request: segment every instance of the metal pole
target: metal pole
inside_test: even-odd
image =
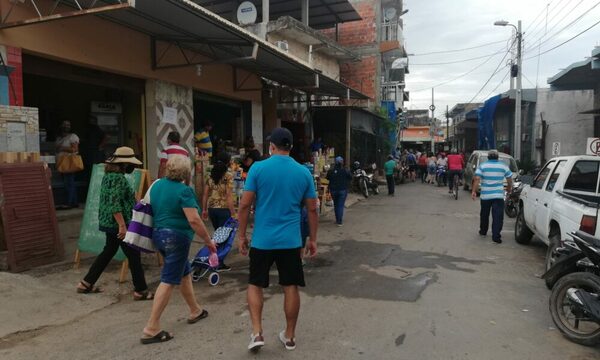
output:
[[[516,160],[521,160],[521,120],[522,84],[522,39],[521,20],[518,21],[517,38],[517,43],[518,47],[517,52],[517,65],[518,69],[516,85],[515,117],[514,153],[513,155]]]
[[[434,100],[434,88],[432,88],[432,103],[430,107],[431,113],[430,136],[431,134],[431,152],[435,154],[435,126],[435,118],[434,113],[435,109]]]

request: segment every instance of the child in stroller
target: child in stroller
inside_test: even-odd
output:
[[[208,247],[202,247],[191,262],[192,274],[193,281],[196,282],[208,274],[208,281],[210,285],[214,286],[218,284],[220,279],[218,267],[218,263],[214,268],[209,263],[209,259],[210,253]],[[226,257],[229,253],[233,245],[239,223],[236,219],[230,218],[223,226],[216,229],[213,235],[213,240],[216,245],[219,264],[223,263]]]

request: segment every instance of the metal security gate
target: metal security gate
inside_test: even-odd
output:
[[[28,164],[6,164],[0,165],[0,213],[2,222],[3,242],[8,252],[8,263],[10,271],[15,272],[23,271],[33,267],[58,261],[62,258],[64,251],[59,235],[53,199],[47,169],[43,163],[30,163]]]

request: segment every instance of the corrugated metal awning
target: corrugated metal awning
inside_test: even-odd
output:
[[[153,61],[156,69],[212,63],[227,63],[246,70],[283,85],[299,89],[313,94],[355,99],[369,99],[367,96],[333,79],[319,73],[312,67],[253,34],[213,13],[190,0],[102,0],[94,2],[96,8],[75,10],[64,14],[59,13],[48,15],[40,14],[39,18],[21,20],[14,22],[6,22],[0,25],[0,29],[58,20],[71,17],[93,14],[102,18],[151,36],[153,47]],[[156,52],[156,48],[162,43],[174,44],[182,49],[194,52],[212,61],[197,62],[183,54],[186,61],[178,64],[158,64],[160,56]],[[77,9],[79,5],[71,0],[62,0],[61,5],[69,4]]]

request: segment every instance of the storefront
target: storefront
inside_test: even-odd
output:
[[[64,190],[60,175],[55,171],[56,140],[60,135],[60,126],[63,121],[70,121],[72,130],[80,139],[79,151],[84,161],[85,171],[76,174],[76,182],[80,200],[84,200],[92,165],[102,161],[119,146],[128,146],[133,148],[138,155],[143,156],[142,103],[145,81],[137,79],[99,71],[42,58],[34,55],[23,54],[23,96],[24,106],[39,108],[40,152],[45,158],[53,172],[52,186],[54,190],[56,204],[62,204]]]

